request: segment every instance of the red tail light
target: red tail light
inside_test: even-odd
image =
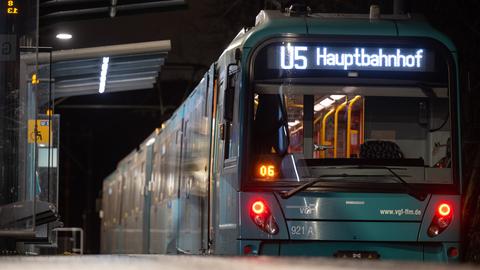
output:
[[[261,201],[255,201],[252,205],[252,210],[254,214],[259,215],[264,213],[265,211],[265,204]]]
[[[273,235],[278,233],[278,226],[267,204],[262,200],[256,200],[251,204],[250,211],[250,216],[252,220],[259,228],[268,233]]]
[[[433,218],[428,230],[428,234],[430,237],[434,237],[438,235],[442,232],[448,227],[451,222],[453,215],[453,210],[450,204],[446,203],[442,203],[440,204],[439,204],[436,210],[435,216]]]
[[[439,205],[437,212],[440,216],[447,216],[451,213],[451,209],[450,205],[446,203],[443,203]]]

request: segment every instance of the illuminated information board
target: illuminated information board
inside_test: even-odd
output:
[[[267,65],[269,69],[290,70],[334,70],[357,71],[369,70],[382,71],[395,71],[426,72],[434,70],[434,54],[424,48],[381,47],[355,46],[350,47],[316,44],[299,44],[283,43],[272,46],[268,49]]]
[[[6,11],[5,13],[13,15],[19,14],[20,11],[17,4],[17,0],[6,0],[8,1],[3,0],[6,2]]]

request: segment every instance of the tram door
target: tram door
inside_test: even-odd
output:
[[[202,254],[207,247],[208,229],[208,208],[209,168],[210,162],[209,158],[210,150],[211,124],[211,98],[209,98],[209,79],[207,73],[204,78],[191,95],[188,100],[184,109],[182,157],[179,202],[180,212],[177,252],[185,254]]]
[[[213,145],[213,161],[212,186],[214,190],[209,191],[212,197],[210,211],[211,215],[210,226],[210,242],[209,250],[217,254],[233,254],[237,247],[232,242],[238,235],[236,230],[238,222],[238,177],[238,152],[239,146],[238,103],[240,91],[239,92],[240,80],[240,71],[237,65],[228,65],[219,70],[218,87],[215,112],[215,130]]]

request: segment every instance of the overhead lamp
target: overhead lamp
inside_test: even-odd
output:
[[[103,93],[105,91],[106,83],[106,78],[108,70],[109,62],[109,57],[103,57],[102,65],[101,69],[100,80],[99,89],[99,93]]]
[[[344,95],[330,95],[330,99],[331,98],[335,100],[338,100],[343,98],[346,96]]]
[[[72,35],[68,33],[58,33],[56,36],[57,39],[64,40],[68,40],[72,38]]]
[[[333,104],[335,101],[327,97],[328,98],[326,98],[321,101],[320,102],[321,105],[325,107],[327,107]]]

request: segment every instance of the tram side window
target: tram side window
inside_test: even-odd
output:
[[[285,109],[285,96],[273,94],[255,94],[254,101],[254,111],[253,132],[252,136],[254,145],[254,150],[258,155],[267,154],[272,154],[285,155],[289,149],[290,141],[290,137],[284,135],[288,134],[288,118]],[[296,145],[297,148],[301,147],[302,142]],[[295,120],[292,116],[292,121],[295,122]],[[301,121],[301,119],[297,119],[297,121]]]
[[[223,106],[224,112],[224,140],[225,144],[224,153],[224,159],[230,159],[236,157],[238,153],[238,131],[237,133],[238,126],[237,105],[235,101],[238,100],[239,76],[239,71],[232,71],[228,76],[224,94],[224,102]]]

